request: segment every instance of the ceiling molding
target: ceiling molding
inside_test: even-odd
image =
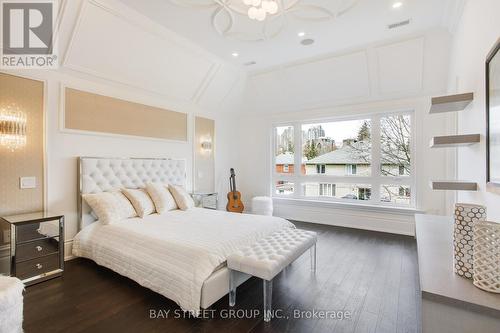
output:
[[[212,9],[211,22],[212,27],[217,33],[223,37],[246,42],[257,42],[272,39],[278,36],[285,28],[289,20],[292,19],[304,22],[317,22],[332,21],[343,15],[357,5],[360,0],[343,0],[336,3],[335,7],[326,5],[318,5],[310,3],[303,3],[303,0],[278,1],[279,9],[277,14],[270,15],[260,24],[255,21],[250,20],[247,13],[249,7],[244,4],[242,0],[203,0],[199,1],[189,0],[170,0],[170,2],[176,5],[197,9]],[[251,26],[260,28],[255,31],[242,31],[235,28],[237,20],[249,20],[256,23]]]
[[[443,16],[443,26],[447,28],[447,29],[451,34],[455,34],[461,19],[467,0],[447,0],[446,9]]]
[[[63,62],[62,67],[73,71],[129,87],[148,91],[175,100],[192,103],[198,105],[219,71],[227,70],[234,71],[241,71],[235,67],[200,49],[196,46],[185,45],[182,38],[177,38],[174,33],[167,31],[162,31],[166,28],[154,29],[148,25],[156,25],[156,23],[138,13],[136,18],[134,9],[131,14],[108,5],[113,1],[83,0],[81,5],[78,10],[77,21],[73,28]],[[92,5],[116,17],[120,20],[141,32],[152,35],[181,50],[202,62],[198,65],[205,63],[206,71],[198,81],[198,79],[190,81],[192,93],[183,97],[176,94],[169,93],[168,89],[164,89],[159,82],[156,89],[154,84],[147,87],[137,82],[118,75],[110,75],[110,73],[103,73],[87,66],[83,66],[72,58],[78,50],[76,44],[83,27],[82,21],[89,18],[92,14],[88,11]],[[233,88],[220,86],[213,89],[221,89],[224,96]],[[219,105],[223,102],[222,98],[219,102]],[[200,72],[195,76],[199,77]],[[147,20],[143,23],[141,20]]]

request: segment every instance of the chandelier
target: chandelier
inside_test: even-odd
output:
[[[239,41],[254,42],[269,40],[276,37],[285,30],[288,25],[310,23],[331,22],[344,15],[357,5],[360,0],[253,0],[169,0],[172,4],[190,8],[209,11],[211,24],[214,30],[221,36]],[[255,23],[259,21],[260,25]]]
[[[0,108],[0,145],[5,147],[12,152],[26,145],[26,126],[27,120],[26,116],[17,106],[13,105],[7,105],[7,106]]]
[[[255,20],[260,21],[264,21],[267,15],[268,14],[272,15],[278,13],[278,5],[277,1],[273,0],[243,0],[244,4],[251,7],[248,10],[248,17]]]

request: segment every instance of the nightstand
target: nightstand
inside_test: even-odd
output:
[[[199,207],[208,209],[217,210],[218,202],[218,193],[214,192],[196,192],[191,194],[195,202],[196,207]]]
[[[16,215],[5,217],[0,217],[0,273],[1,273],[19,278],[25,285],[29,285],[44,281],[62,275],[64,268],[64,216],[51,214],[46,212],[35,213]]]

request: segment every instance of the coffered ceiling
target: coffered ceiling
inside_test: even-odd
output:
[[[329,53],[333,53],[388,39],[399,38],[432,28],[449,26],[451,10],[460,0],[279,0],[280,10],[276,15],[269,16],[262,22],[249,19],[246,14],[247,6],[240,0],[119,0],[124,4],[218,56],[251,71],[259,70]],[[387,25],[403,22],[408,20],[409,24],[390,30]],[[303,39],[310,39],[314,42],[309,45],[301,45]],[[393,7],[396,2],[402,3],[397,9]]]

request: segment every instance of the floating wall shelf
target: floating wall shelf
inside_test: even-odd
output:
[[[460,94],[437,97],[432,98],[432,103],[430,111],[431,114],[438,113],[451,112],[464,110],[474,99],[474,93],[466,93]]]
[[[478,187],[477,183],[473,182],[457,181],[432,181],[431,184],[431,188],[434,190],[442,190],[463,191],[477,191]]]
[[[438,136],[431,139],[430,146],[432,148],[451,147],[472,145],[480,142],[480,134],[469,134],[467,135],[460,135],[442,136]]]

